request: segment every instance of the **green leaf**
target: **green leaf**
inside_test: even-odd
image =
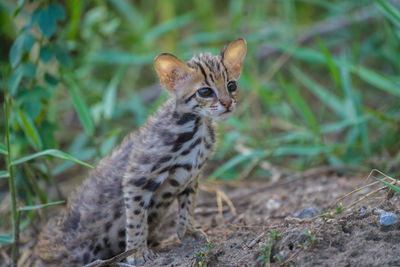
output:
[[[0,154],[4,154],[7,155],[8,153],[7,148],[4,144],[0,143]]]
[[[27,63],[23,65],[23,76],[26,77],[31,78],[31,79],[35,77],[36,69],[35,65],[33,63],[29,62],[27,62]]]
[[[53,149],[48,149],[22,158],[15,160],[10,164],[13,165],[17,165],[31,160],[42,156],[51,156],[62,159],[68,160],[87,167],[92,168],[94,167],[91,165],[79,160],[72,156],[66,153],[59,150]]]
[[[37,22],[42,33],[49,39],[51,38],[51,37],[54,33],[56,29],[56,24],[57,22],[54,16],[54,15],[49,8],[47,8],[38,10],[37,17]]]
[[[29,33],[24,33],[24,36],[23,47],[26,52],[29,52],[31,49],[35,41],[34,37]]]
[[[20,35],[19,35],[17,39],[16,39],[11,47],[9,57],[10,62],[12,67],[14,68],[20,61],[22,57],[23,48],[24,42],[24,35],[22,34]]]
[[[40,112],[42,109],[42,104],[40,100],[41,99],[34,95],[31,97],[26,99],[23,106],[24,113],[32,119],[32,121],[34,121],[40,113]]]
[[[254,151],[248,154],[242,154],[238,155],[227,162],[220,167],[216,170],[210,175],[210,179],[214,180],[220,176],[225,172],[237,165],[245,161],[250,160],[254,158],[262,158],[268,155],[269,154],[265,151]]]
[[[59,80],[55,77],[48,73],[46,73],[45,76],[45,80],[48,84],[52,86],[56,86],[58,84]]]
[[[363,67],[354,67],[352,70],[362,79],[366,82],[382,90],[397,96],[400,96],[400,85],[391,80],[390,79],[390,78],[376,72]]]
[[[50,11],[53,15],[56,21],[61,21],[65,20],[66,16],[65,10],[64,7],[59,4],[55,3],[51,3],[49,6],[49,13]]]
[[[11,234],[0,234],[0,244],[12,244],[13,242],[13,238]]]
[[[40,52],[40,59],[43,61],[41,62],[47,63],[51,60],[53,56],[53,52],[50,46],[46,45],[48,46],[45,46],[41,47]]]
[[[64,66],[69,67],[72,65],[72,61],[70,55],[69,55],[67,47],[63,45],[57,44],[55,44],[54,47],[54,52],[56,57],[60,64],[61,64]]]
[[[397,193],[400,194],[400,188],[383,180],[379,179],[376,179],[387,186]]]
[[[41,123],[39,130],[41,134],[44,144],[44,148],[47,149],[57,147],[57,142],[54,135],[55,135],[55,131],[57,130],[57,125],[54,123],[52,123],[47,120],[46,120]]]
[[[76,111],[85,131],[88,135],[92,135],[92,134],[94,130],[94,124],[84,99],[79,92],[78,88],[74,80],[66,75],[65,80],[68,83],[70,92],[72,96],[74,106]]]
[[[144,54],[136,54],[120,51],[113,50],[111,51],[104,50],[94,54],[91,59],[92,63],[114,64],[119,64],[117,65],[123,64],[135,66],[140,65],[149,64],[153,61],[156,54],[142,55]]]
[[[298,68],[293,65],[292,65],[290,69],[293,74],[295,77],[297,79],[317,97],[327,106],[332,109],[335,113],[343,117],[345,116],[345,114],[343,110],[343,104],[338,97],[337,97],[322,86],[314,81],[305,74]]]
[[[23,76],[23,67],[24,66],[20,65],[12,72],[8,79],[7,84],[12,95],[15,95],[17,92],[21,81]]]
[[[381,12],[391,21],[398,27],[400,27],[400,12],[395,6],[391,5],[389,1],[385,0],[375,0]]]
[[[188,24],[189,23],[193,20],[193,15],[189,13],[189,14],[182,15],[180,16],[167,21],[152,28],[147,31],[143,38],[147,43],[155,41],[158,37],[168,32]]]
[[[14,17],[17,16],[22,9],[25,2],[25,0],[18,0],[17,8],[16,9],[13,14]]]
[[[308,125],[310,127],[315,131],[318,127],[318,123],[312,112],[310,108],[302,97],[300,93],[299,93],[289,84],[284,80],[283,76],[279,75],[278,78],[281,85],[284,89],[289,98],[290,101]]]
[[[9,177],[9,173],[6,171],[0,171],[0,178],[8,178]]]
[[[311,146],[291,145],[287,146],[281,146],[274,150],[272,154],[272,155],[277,156],[281,156],[294,155],[299,156],[297,155],[308,156],[314,156],[322,153],[326,153],[331,152],[333,147],[331,146],[325,146],[321,145]]]
[[[333,79],[339,88],[341,88],[341,81],[337,67],[335,65],[334,61],[328,48],[321,38],[319,36],[317,39],[319,47],[323,54],[325,58],[330,72]]]
[[[44,208],[47,207],[62,204],[66,202],[64,201],[54,201],[56,202],[51,202],[43,204],[38,205],[34,205],[21,207],[20,206],[19,211],[31,211]]]
[[[37,150],[43,149],[42,148],[43,144],[37,129],[31,118],[24,113],[22,109],[18,109],[18,121],[26,136],[31,145]]]
[[[122,14],[122,15],[130,24],[135,30],[139,30],[143,24],[143,17],[141,13],[135,8],[134,4],[128,1],[120,0],[109,0],[110,4],[114,6],[115,9]]]
[[[122,78],[124,73],[123,69],[119,69],[115,74],[108,85],[105,93],[103,98],[103,102],[104,118],[109,119],[111,118],[115,109],[116,97],[116,93],[117,87]]]

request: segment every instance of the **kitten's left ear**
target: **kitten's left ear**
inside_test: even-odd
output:
[[[181,60],[175,56],[171,54],[166,53],[162,53],[155,58],[154,62],[154,66],[159,76],[161,84],[164,87],[169,91],[173,92],[179,90],[183,86],[184,82],[188,80],[193,72],[193,70],[189,67]]]
[[[245,39],[241,38],[239,38],[234,41],[221,51],[221,54],[223,62],[231,74],[232,75],[233,75],[235,79],[238,79],[241,74],[242,68],[242,62],[246,54],[247,49],[247,45]]]

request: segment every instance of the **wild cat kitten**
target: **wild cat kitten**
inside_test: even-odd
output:
[[[177,230],[178,237],[182,240],[187,237],[206,240],[206,234],[201,230],[195,228],[193,218],[200,170],[213,151],[216,140],[213,122],[227,119],[234,109],[237,101],[237,82],[242,70],[242,62],[246,53],[246,41],[240,38],[234,41],[217,55],[203,53],[194,57],[185,63],[173,55],[164,53],[156,57],[154,64],[162,85],[170,92],[170,97],[148,121],[138,131],[126,136],[122,143],[105,158],[101,160],[85,182],[68,201],[67,209],[59,216],[49,222],[42,232],[32,258],[34,266],[80,266],[91,262],[96,259],[105,259],[129,249],[135,248],[136,252],[126,260],[130,264],[140,264],[153,258],[154,254],[147,246],[156,242],[155,233],[175,197],[179,205],[179,216]],[[25,261],[21,266],[27,266]]]

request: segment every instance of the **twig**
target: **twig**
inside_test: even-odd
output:
[[[217,213],[219,212],[219,208],[217,207],[207,207],[201,208],[203,207],[199,207],[195,209],[195,214],[206,215]],[[230,209],[229,208],[225,206],[222,211],[225,212],[226,212]]]
[[[337,205],[338,203],[350,195],[351,195],[362,190],[366,188],[377,184],[381,182],[377,181],[372,183],[371,183],[364,186],[358,188],[338,198],[335,202],[333,206]]]
[[[265,236],[265,232],[263,232],[259,235],[246,246],[249,248],[249,249],[255,246],[253,245],[257,245],[255,244],[258,243],[263,236]]]
[[[138,249],[134,248],[121,253],[109,259],[105,260],[97,260],[84,266],[85,267],[98,267],[117,266],[130,266],[132,265],[127,265],[119,262],[122,260],[136,252],[137,250]]]
[[[6,159],[6,163],[8,174],[9,174],[8,179],[9,188],[11,201],[12,217],[13,233],[12,256],[12,266],[17,266],[18,259],[19,239],[19,213],[17,207],[17,201],[15,181],[14,176],[14,172],[12,164],[12,158],[10,146],[10,139],[9,116],[9,105],[10,99],[8,93],[6,81],[8,79],[3,79],[4,83],[4,100],[5,122],[5,131],[7,150]],[[3,77],[6,77],[5,73],[3,73]]]
[[[301,247],[297,249],[288,259],[284,261],[282,265],[284,265],[288,263],[294,259],[304,248],[305,247]]]
[[[222,216],[223,209],[222,200],[223,200],[226,202],[230,209],[233,216],[236,216],[237,214],[236,209],[234,205],[228,196],[222,191],[216,188],[214,188],[205,184],[201,184],[200,187],[203,190],[208,192],[212,192],[216,194],[218,210],[220,215]]]

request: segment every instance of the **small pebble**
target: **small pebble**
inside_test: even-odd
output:
[[[373,209],[373,214],[375,214],[379,215],[385,212],[384,210],[380,209]]]
[[[363,205],[360,210],[361,213],[365,213],[366,211],[366,209]]]
[[[306,218],[311,218],[317,216],[319,213],[319,209],[315,207],[306,207],[308,208],[303,208],[300,212],[293,214],[293,217],[301,219]]]
[[[269,210],[275,210],[279,208],[280,206],[280,202],[277,201],[273,199],[269,199],[266,203],[266,208]]]
[[[389,226],[393,225],[397,223],[397,215],[391,212],[385,212],[385,211],[381,213],[380,218],[380,224],[384,226]]]

